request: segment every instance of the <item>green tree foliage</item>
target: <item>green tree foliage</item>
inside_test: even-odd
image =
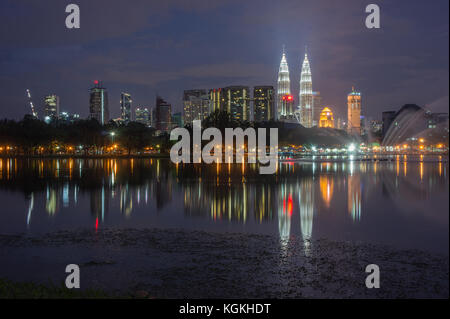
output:
[[[79,120],[72,123],[56,121],[48,124],[31,116],[25,116],[22,121],[4,120],[0,120],[0,146],[10,145],[15,146],[14,152],[18,154],[29,155],[37,154],[39,148],[44,149],[46,154],[52,154],[55,150],[55,145],[69,145],[75,148],[81,149],[84,153],[93,155],[100,154],[103,149],[112,144],[111,131],[115,134],[115,142],[126,148],[129,153],[157,143],[165,145],[167,137],[155,138],[153,129],[139,123],[131,122],[127,125],[119,126],[113,122],[103,126],[95,119],[83,120]]]

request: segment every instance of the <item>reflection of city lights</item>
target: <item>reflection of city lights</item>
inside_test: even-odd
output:
[[[423,180],[423,176],[424,172],[423,162],[421,160],[420,165],[420,179]]]
[[[334,185],[333,181],[330,177],[326,176],[320,176],[319,182],[322,198],[328,208],[330,205],[331,200],[333,193],[333,185]]]
[[[293,207],[292,195],[290,194],[289,193],[288,202],[288,206],[287,211],[288,209],[288,214],[291,216],[292,215]]]

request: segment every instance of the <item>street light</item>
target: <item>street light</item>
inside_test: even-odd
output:
[[[115,132],[110,132],[110,133],[112,140],[112,144],[114,144],[114,140]]]

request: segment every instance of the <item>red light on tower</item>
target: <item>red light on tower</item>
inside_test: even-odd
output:
[[[97,85],[99,84],[99,81],[98,80],[94,80],[94,84]]]

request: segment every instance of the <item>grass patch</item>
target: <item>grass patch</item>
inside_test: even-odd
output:
[[[63,299],[75,299],[98,298],[113,298],[115,297],[101,290],[93,289],[79,290],[81,289],[68,289],[62,282],[59,286],[52,283],[46,285],[29,282],[15,282],[5,279],[0,279],[0,298],[13,299]]]

